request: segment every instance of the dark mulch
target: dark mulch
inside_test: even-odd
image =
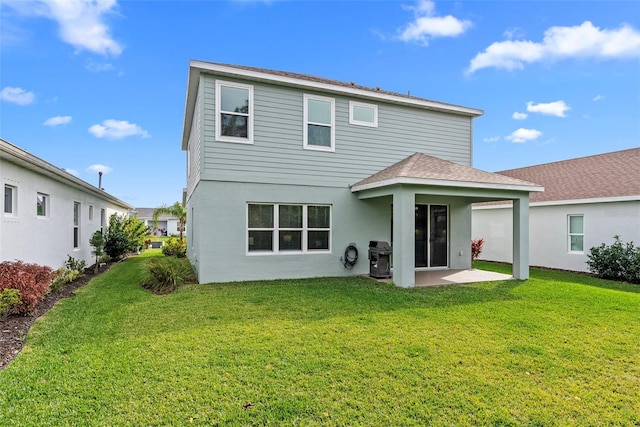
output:
[[[95,275],[93,267],[87,269],[85,274],[57,291],[48,293],[43,300],[39,303],[34,311],[31,315],[23,316],[12,315],[4,320],[0,320],[0,370],[7,366],[17,355],[24,346],[28,332],[35,320],[52,308],[57,301],[61,299],[75,296],[75,291],[88,283],[91,279],[107,270],[111,264],[107,264],[100,267],[99,272]]]

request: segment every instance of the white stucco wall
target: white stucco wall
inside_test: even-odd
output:
[[[530,265],[578,271],[589,271],[586,263],[590,248],[604,243],[609,244],[613,243],[613,236],[618,234],[623,242],[632,241],[636,244],[640,244],[640,201],[589,203],[530,207]],[[473,238],[485,238],[485,243],[480,259],[505,262],[512,262],[512,216],[510,207],[474,207],[472,217],[472,230]],[[584,215],[584,253],[570,252],[568,246],[568,215]]]
[[[0,261],[9,261],[18,260],[57,268],[63,265],[69,255],[76,259],[85,260],[89,266],[94,263],[89,242],[92,234],[101,228],[101,209],[105,210],[105,228],[108,223],[108,218],[114,213],[124,214],[127,209],[97,195],[3,160],[0,169],[0,178],[3,185],[10,185],[16,188],[16,201],[13,213],[8,214],[1,210],[2,220],[0,226]],[[37,216],[36,205],[37,192],[48,195],[48,214],[44,217]],[[74,249],[74,202],[80,202],[79,247]],[[93,206],[93,218],[89,219],[89,206]]]

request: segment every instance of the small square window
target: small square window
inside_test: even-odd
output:
[[[351,101],[349,103],[349,123],[355,125],[374,127],[378,127],[378,106],[374,104],[368,104]]]
[[[48,195],[41,193],[37,193],[37,203],[36,210],[37,216],[45,217],[48,216],[48,209],[49,199]]]

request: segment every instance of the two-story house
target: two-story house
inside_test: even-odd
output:
[[[393,281],[397,286],[414,287],[416,269],[470,269],[471,204],[478,201],[513,200],[514,277],[528,278],[528,192],[543,190],[532,183],[472,168],[472,121],[483,111],[301,74],[214,63],[190,61],[182,143],[182,149],[187,151],[187,187],[184,194],[188,216],[188,255],[201,282],[211,282],[365,274],[369,272],[367,253],[370,241],[389,241],[393,248]],[[359,259],[353,266],[354,246],[359,250]]]

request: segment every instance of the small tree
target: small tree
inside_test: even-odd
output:
[[[99,268],[99,263],[100,259],[104,254],[104,249],[105,241],[101,231],[97,230],[92,236],[90,240],[90,244],[92,247],[92,253],[96,258],[96,262],[94,268],[94,273],[98,274]]]
[[[155,209],[153,215],[154,227],[158,227],[158,219],[160,215],[168,215],[176,217],[178,219],[179,233],[180,240],[184,239],[183,238],[183,229],[186,224],[187,216],[187,211],[185,207],[181,204],[179,202],[175,202],[172,206],[163,205]]]
[[[145,238],[148,234],[149,230],[142,220],[136,217],[129,217],[125,215],[120,216],[114,213],[109,220],[109,226],[104,237],[104,250],[111,258],[116,259],[120,258],[128,252],[133,252],[144,245]]]

